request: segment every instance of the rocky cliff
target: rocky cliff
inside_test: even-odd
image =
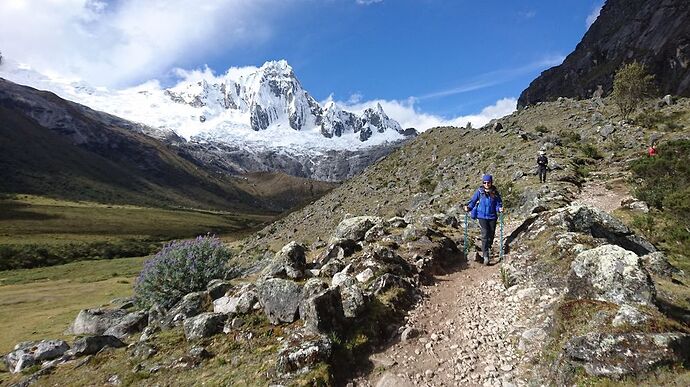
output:
[[[622,64],[637,61],[644,64],[649,72],[655,75],[660,93],[684,96],[690,96],[690,2],[683,0],[608,0],[602,9],[600,15],[573,52],[565,60],[561,65],[545,71],[523,91],[518,101],[518,107],[522,107],[542,101],[553,101],[560,97],[590,98],[600,85],[606,95],[611,91],[615,72]]]

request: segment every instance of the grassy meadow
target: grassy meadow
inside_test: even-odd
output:
[[[0,272],[0,329],[3,333],[0,337],[0,353],[7,353],[18,341],[63,337],[63,332],[81,309],[107,304],[111,300],[118,297],[132,296],[134,279],[140,270],[145,257],[106,260],[84,261],[49,267],[4,271]]]
[[[107,205],[89,202],[74,202],[27,195],[15,195],[0,198],[0,270],[47,266],[83,260],[107,259],[148,255],[158,250],[163,242],[173,239],[189,238],[208,233],[216,234],[226,239],[235,239],[274,217],[270,215],[256,215],[186,209],[166,209],[121,205]]]

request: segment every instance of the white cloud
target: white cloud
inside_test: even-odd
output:
[[[376,3],[380,3],[384,1],[382,0],[356,0],[356,3],[362,5],[370,5]]]
[[[117,2],[107,2],[100,0],[3,0],[0,4],[0,46],[5,57],[28,63],[43,73],[56,73],[68,76],[76,76],[94,85],[121,86],[157,76],[180,63],[193,62],[195,58],[202,58],[210,51],[218,48],[229,49],[268,38],[271,34],[271,15],[285,3],[279,0],[208,0],[201,2],[189,0],[121,0]]]
[[[591,13],[587,16],[586,21],[586,27],[588,30],[595,21],[596,21],[600,14],[603,5],[599,4],[601,5],[596,6]]]
[[[534,18],[537,14],[538,13],[534,10],[531,10],[527,11],[523,11],[519,12],[519,16],[525,19],[530,19]]]
[[[359,114],[361,114],[366,108],[375,107],[379,102],[388,116],[398,121],[403,128],[413,127],[420,131],[424,131],[432,127],[445,126],[464,126],[470,121],[473,127],[481,127],[487,123],[492,119],[502,117],[515,111],[518,101],[514,98],[505,98],[498,100],[495,104],[485,107],[479,113],[448,118],[443,117],[419,111],[416,105],[418,99],[411,97],[406,100],[374,100],[352,104],[345,102],[336,102],[344,109]]]

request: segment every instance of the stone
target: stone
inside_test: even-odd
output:
[[[160,332],[160,328],[157,326],[153,325],[149,325],[143,329],[142,333],[139,339],[139,341],[147,341],[151,339],[156,333]]]
[[[356,318],[362,311],[366,303],[365,297],[362,291],[355,281],[347,281],[340,284],[338,288],[340,295],[344,316],[348,318]]]
[[[135,297],[122,297],[120,298],[116,298],[110,301],[110,305],[117,309],[129,309],[134,307],[135,305],[135,301],[136,301]]]
[[[211,299],[211,300],[215,300],[224,296],[225,296],[228,291],[232,289],[232,285],[229,281],[221,279],[215,279],[210,281],[207,287],[207,291]]]
[[[212,303],[208,292],[203,291],[186,294],[178,303],[174,305],[166,315],[164,319],[163,326],[179,326],[186,319],[207,311],[211,308]]]
[[[301,297],[302,287],[295,282],[283,279],[274,278],[260,282],[257,287],[259,301],[262,306],[265,313],[270,322],[275,325],[285,322],[290,323],[296,320]]]
[[[644,314],[634,307],[629,305],[621,305],[616,315],[612,321],[612,325],[616,327],[627,325],[635,326],[640,324],[650,319]]]
[[[383,219],[378,217],[366,216],[360,216],[346,219],[340,222],[336,228],[333,237],[337,239],[341,238],[350,239],[356,241],[360,241],[364,239],[366,232],[376,224],[383,223]]]
[[[222,332],[227,316],[221,313],[207,312],[186,319],[184,322],[184,333],[187,340],[195,340],[207,337],[209,337]]]
[[[377,223],[368,230],[365,234],[363,240],[366,242],[371,243],[381,239],[387,234],[387,232],[383,224],[384,223]]]
[[[644,213],[648,213],[649,212],[649,208],[647,204],[643,201],[638,200],[633,198],[629,198],[621,201],[621,207],[625,208],[630,210],[637,211]]]
[[[192,348],[191,348],[188,353],[191,357],[198,359],[209,359],[213,357],[213,354],[206,349],[205,347],[201,346],[196,346]]]
[[[73,344],[72,348],[66,352],[66,355],[70,357],[79,357],[93,355],[105,348],[119,348],[124,347],[127,345],[116,337],[108,335],[99,335],[95,336],[89,336],[78,338]]]
[[[275,255],[271,263],[262,271],[261,278],[282,278],[299,279],[303,278],[305,274],[306,264],[305,247],[294,241],[292,241],[286,245],[279,251]]]
[[[609,124],[608,124],[604,126],[604,127],[600,129],[599,133],[603,138],[607,138],[608,137],[613,133],[614,133],[616,129],[613,125]]]
[[[649,275],[642,266],[640,258],[634,253],[615,245],[605,245],[582,252],[573,260],[567,281],[568,287],[567,299],[591,299],[610,302],[618,304],[629,304],[652,305],[656,294],[654,286]]]
[[[139,332],[147,326],[148,322],[148,311],[136,311],[126,315],[118,324],[107,329],[103,334],[106,335],[111,335],[116,337],[122,339],[131,334]]]
[[[219,313],[223,313],[231,315],[244,314],[251,312],[258,299],[256,288],[253,284],[245,284],[231,296],[225,296],[213,301],[213,311]]]
[[[673,95],[667,94],[662,99],[663,104],[667,105],[665,106],[670,106],[674,104],[674,100],[672,96]]]
[[[68,329],[66,333],[76,335],[98,335],[102,334],[108,329],[120,323],[128,313],[126,310],[118,309],[95,308],[95,309],[82,309]]]
[[[391,227],[396,228],[403,228],[407,226],[407,223],[403,217],[394,217],[389,219],[385,222]]]
[[[339,259],[330,259],[320,270],[320,275],[324,277],[331,278],[345,267],[344,263]]]
[[[28,367],[38,364],[44,361],[55,359],[60,357],[69,349],[69,345],[64,340],[43,340],[39,341],[33,341],[17,343],[12,351],[5,356],[5,361],[11,373],[17,373]]]
[[[372,269],[368,268],[357,274],[355,278],[361,283],[365,283],[374,277],[374,273]]]
[[[658,250],[651,243],[636,235],[626,226],[619,220],[608,214],[596,208],[589,206],[573,206],[568,207],[569,221],[569,231],[588,233],[597,238],[604,238],[610,243],[631,251],[641,256]]]
[[[316,334],[336,332],[342,327],[344,319],[344,315],[340,292],[336,289],[328,289],[318,294],[304,299],[299,306],[299,311],[300,317],[304,322],[305,331]]]
[[[670,278],[674,275],[679,274],[681,271],[669,263],[664,253],[660,252],[654,252],[641,257],[642,263],[645,269],[652,274],[663,277]]]
[[[134,344],[130,353],[131,356],[142,360],[145,360],[150,358],[157,354],[158,352],[155,346],[145,341],[141,341]]]
[[[329,284],[324,279],[320,278],[311,278],[304,283],[302,290],[302,298],[306,299],[321,293],[329,289]]]
[[[575,364],[583,367],[588,375],[618,378],[630,375],[638,375],[652,370],[660,366],[668,366],[685,362],[690,359],[690,335],[681,333],[668,333],[650,334],[634,333],[608,334],[594,332],[581,336],[575,337],[568,341],[564,347],[564,353]]]
[[[329,361],[333,351],[333,346],[331,340],[324,336],[309,339],[305,339],[295,342],[291,340],[286,341],[278,354],[277,367],[277,371],[282,374],[294,373],[306,370],[320,363]]]
[[[401,341],[405,342],[418,336],[420,331],[415,328],[411,327],[406,327],[403,331],[401,335]]]

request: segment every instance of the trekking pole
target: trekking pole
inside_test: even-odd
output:
[[[504,250],[503,231],[504,221],[504,215],[502,211],[500,214],[500,241],[499,258],[499,262],[502,262],[503,258]]]
[[[468,247],[469,249],[468,240],[468,216],[467,212],[465,212],[464,221],[464,252],[465,258],[469,263],[468,252]]]

